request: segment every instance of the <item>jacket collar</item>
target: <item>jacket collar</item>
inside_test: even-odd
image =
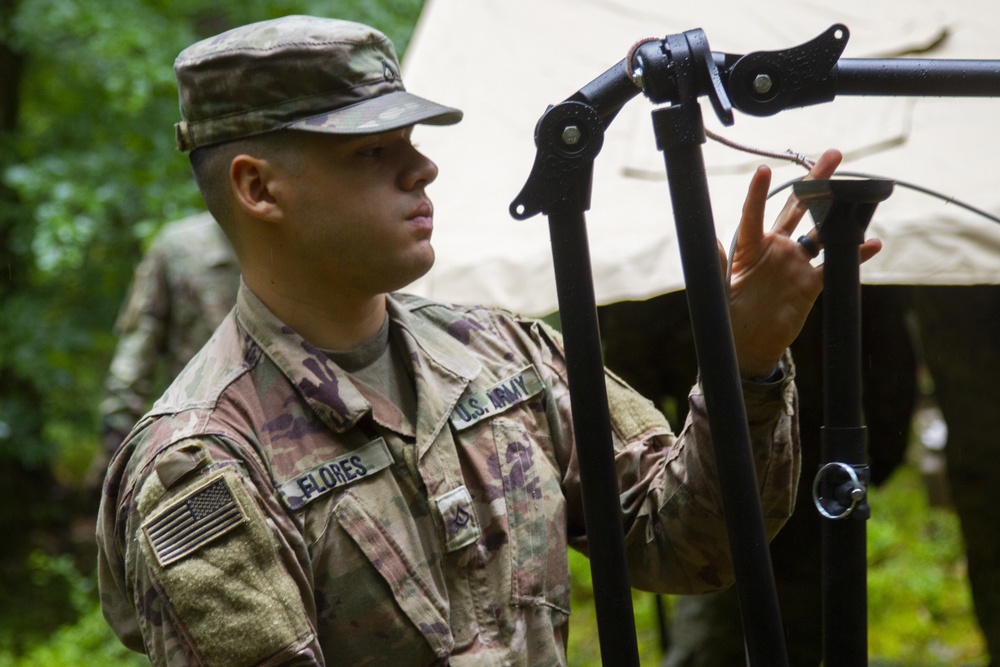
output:
[[[360,393],[348,375],[325,354],[276,317],[242,282],[237,296],[236,315],[240,327],[289,380],[325,424],[339,434],[351,429],[372,407],[368,400]],[[433,437],[446,421],[465,387],[479,374],[480,363],[461,343],[409,308],[403,296],[401,300],[392,295],[387,295],[387,308],[391,321],[398,326],[403,334],[401,338],[414,367],[418,401],[418,432]]]

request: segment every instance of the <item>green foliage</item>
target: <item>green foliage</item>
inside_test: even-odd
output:
[[[60,625],[51,635],[39,636],[38,631],[17,617],[23,614],[23,609],[6,608],[0,615],[0,667],[68,667],[90,665],[143,665],[149,663],[144,658],[125,649],[113,634],[101,614],[93,579],[80,573],[69,556],[50,557],[36,550],[28,559],[29,575],[26,583],[33,588],[37,599],[41,598],[43,604],[34,606],[31,612],[51,612],[59,604],[65,605],[76,620]]]
[[[870,625],[878,630],[870,632],[870,652],[888,665],[986,665],[983,643],[978,633],[966,576],[963,546],[958,517],[948,509],[928,506],[919,474],[912,466],[905,466],[896,471],[889,487],[872,489],[870,495],[874,514],[868,529],[868,588]]]
[[[21,657],[0,653],[0,667],[88,667],[92,665],[113,665],[124,667],[149,665],[149,661],[143,656],[125,649],[113,634],[101,614],[99,606],[95,603],[82,614],[76,624],[61,627],[44,643],[35,645]]]
[[[576,667],[596,667],[601,665],[601,654],[595,614],[593,591],[589,560],[578,552],[569,550],[569,559],[572,582],[570,636],[568,653],[569,663]],[[660,635],[656,595],[639,591],[633,591],[632,600],[635,619],[640,665],[657,665],[660,660]]]

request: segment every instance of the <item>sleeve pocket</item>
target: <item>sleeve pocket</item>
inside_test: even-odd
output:
[[[190,486],[191,490],[172,497],[144,522],[140,540],[143,557],[154,579],[158,582],[180,628],[206,664],[232,666],[266,663],[309,642],[314,634],[305,612],[298,587],[279,561],[267,523],[236,473],[226,470]],[[213,528],[213,520],[220,512],[239,517],[224,525],[224,530]]]

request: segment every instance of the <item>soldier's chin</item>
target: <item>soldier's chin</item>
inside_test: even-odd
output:
[[[436,259],[436,254],[432,245],[428,242],[426,247],[427,249],[427,255],[425,265],[422,269],[418,278],[425,276],[433,267]]]
[[[433,266],[435,261],[435,254],[433,249],[428,243],[426,256],[422,257],[411,265],[411,270],[406,278],[404,283],[388,291],[395,291],[411,285],[426,276]]]

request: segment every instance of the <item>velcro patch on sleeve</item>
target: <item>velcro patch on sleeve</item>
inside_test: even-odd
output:
[[[281,541],[252,495],[253,488],[236,467],[226,465],[203,480],[186,478],[185,485],[173,498],[155,492],[162,487],[157,475],[150,475],[150,496],[159,495],[159,499],[151,501],[152,510],[142,526],[143,533],[139,538],[140,563],[156,586],[158,605],[162,605],[165,629],[168,624],[173,628],[159,649],[182,662],[217,667],[240,667],[263,664],[290,664],[289,659],[315,638],[302,596],[311,594],[298,586],[277,547]]]
[[[607,394],[613,427],[623,441],[629,442],[652,429],[670,429],[669,423],[663,413],[648,399],[639,394],[611,372],[606,372],[605,377]]]
[[[144,522],[142,528],[160,565],[165,567],[190,555],[245,522],[247,518],[242,507],[236,500],[225,476],[219,473],[172,503],[162,511]]]

